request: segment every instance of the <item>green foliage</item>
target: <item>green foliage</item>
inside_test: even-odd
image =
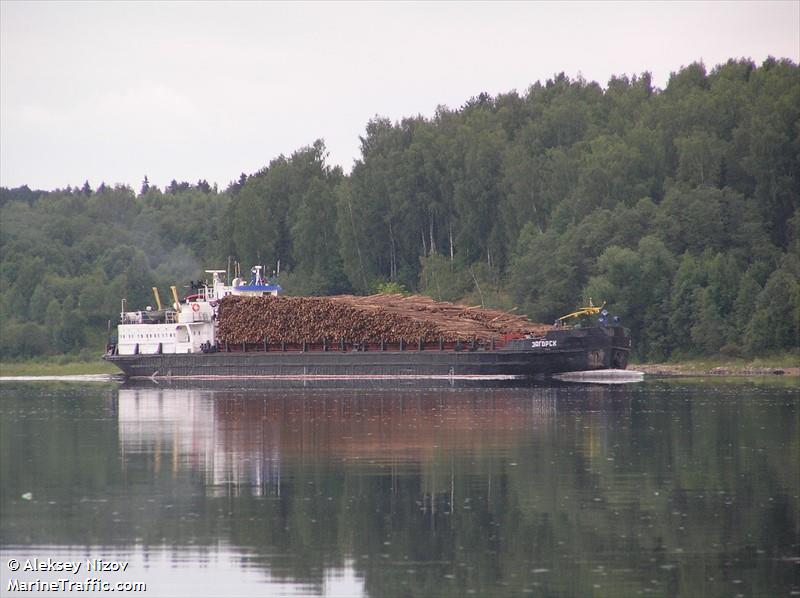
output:
[[[597,275],[591,277],[584,291],[585,298],[592,298],[596,304],[607,303],[611,309],[631,331],[638,341],[634,351],[637,356],[647,355],[661,359],[670,352],[666,340],[668,326],[669,282],[676,267],[675,259],[660,240],[652,236],[641,238],[636,251],[611,245],[597,260]]]
[[[34,322],[22,322],[14,320],[3,323],[2,332],[2,343],[0,343],[0,357],[5,359],[22,357],[26,358],[45,354],[51,351],[52,346],[45,327]]]
[[[695,307],[694,324],[691,329],[691,340],[700,351],[707,353],[713,353],[719,350],[724,344],[727,335],[727,324],[713,297],[710,287],[696,289],[694,303]]]
[[[700,131],[688,136],[676,139],[675,144],[678,154],[678,164],[677,175],[679,179],[692,185],[708,185],[715,186],[720,183],[722,170],[723,157],[726,152],[725,144],[715,136],[706,132]]]
[[[389,281],[377,285],[376,292],[384,294],[407,294],[408,292],[404,285],[394,281]]]
[[[204,268],[224,268],[229,256],[245,265],[265,264],[267,273],[281,265],[281,284],[291,294],[371,293],[383,283],[441,298],[514,308],[538,321],[552,321],[589,297],[603,302],[631,328],[639,359],[792,349],[798,347],[797,262],[800,258],[800,72],[794,62],[769,58],[760,67],[747,60],[731,60],[710,70],[698,62],[673,73],[665,90],[654,89],[649,75],[613,77],[606,87],[561,74],[520,94],[478,95],[456,110],[439,107],[432,118],[412,117],[395,122],[379,117],[367,122],[360,153],[349,176],[329,166],[323,141],[276,158],[256,174],[242,175],[222,193],[202,179],[195,185],[174,181],[162,192],[145,178],[138,195],[127,186],[88,186],[41,193],[28,188],[0,189],[0,313],[4,338],[14,338],[10,356],[80,350],[103,336],[105,322],[116,318],[122,296],[137,306],[151,302],[150,288],[201,278]]]
[[[267,263],[274,269],[280,261],[281,269],[294,271],[293,287],[305,291],[313,290],[315,294],[329,294],[348,290],[349,285],[345,279],[339,248],[340,244],[336,227],[337,210],[335,190],[342,177],[340,169],[330,169],[325,163],[325,149],[323,141],[316,141],[314,145],[297,151],[288,159],[282,156],[272,161],[269,166],[247,180],[232,202],[231,230],[234,254],[244,263]]]
[[[786,267],[775,271],[768,280],[765,286],[756,299],[754,313],[748,325],[745,337],[747,350],[751,352],[760,352],[787,347],[797,347],[800,342],[800,284],[798,276],[798,268]]]
[[[582,258],[571,241],[574,237],[574,229],[570,228],[562,237],[552,230],[541,234],[529,226],[521,233],[517,257],[512,262],[508,278],[509,289],[514,300],[522,305],[523,311],[538,321],[552,321],[579,303],[581,296],[581,275],[578,269]]]
[[[422,268],[420,278],[420,291],[438,300],[453,301],[463,297],[470,284],[467,273],[446,257],[436,254],[432,254],[428,256],[420,258]]]

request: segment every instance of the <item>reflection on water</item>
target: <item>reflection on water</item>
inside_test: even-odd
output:
[[[124,580],[148,582],[148,595],[200,595],[459,596],[466,595],[629,596],[652,593],[664,596],[779,596],[800,592],[800,409],[797,387],[715,384],[645,384],[625,387],[565,386],[481,389],[325,390],[87,386],[0,384],[0,593],[7,591],[7,559],[34,557],[128,559],[132,571]]]
[[[295,468],[311,459],[345,464],[352,462],[379,472],[418,471],[421,463],[433,463],[436,453],[490,452],[501,455],[509,445],[519,444],[553,418],[556,411],[555,388],[536,388],[517,391],[466,393],[446,391],[388,392],[367,394],[287,393],[274,397],[254,393],[216,392],[193,390],[139,388],[119,390],[118,417],[121,455],[147,455],[156,471],[167,465],[175,474],[180,467],[192,470],[202,477],[207,495],[232,492],[280,496],[282,466]]]

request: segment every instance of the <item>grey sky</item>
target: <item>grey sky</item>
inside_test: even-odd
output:
[[[561,71],[605,84],[612,74],[652,73],[657,86],[664,87],[670,72],[699,59],[709,68],[732,57],[749,57],[759,63],[769,55],[800,61],[800,2],[620,3],[294,3],[31,3],[0,2],[0,185],[49,189],[84,183],[127,183],[137,189],[145,173],[159,187],[174,179],[195,182],[202,177],[223,188],[242,172],[253,173],[281,153],[287,155],[320,137],[325,139],[331,162],[350,169],[368,120],[378,114],[394,120],[419,113],[430,117],[440,103],[455,109],[477,93],[524,92],[529,85]]]

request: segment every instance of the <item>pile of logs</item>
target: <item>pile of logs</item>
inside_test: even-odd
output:
[[[294,343],[328,341],[354,343],[404,342],[408,343],[444,341],[448,342],[497,339],[505,335],[542,335],[550,326],[532,323],[524,317],[505,312],[436,301],[428,297],[378,294],[370,296],[296,297],[258,297],[230,296],[220,300],[218,339],[233,343],[259,343],[264,341]]]

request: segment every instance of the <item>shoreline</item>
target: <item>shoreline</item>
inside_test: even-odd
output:
[[[768,376],[783,377],[800,377],[800,367],[755,366],[751,365],[745,366],[726,365],[711,367],[697,367],[690,364],[631,364],[628,369],[641,371],[648,377],[667,377],[676,378],[681,377],[685,378],[694,377],[764,377]]]
[[[119,369],[103,361],[71,361],[63,363],[56,362],[52,363],[41,361],[17,362],[0,362],[0,379],[24,376],[29,377],[34,376],[38,377],[69,376],[79,375],[88,376],[98,376],[119,374]]]
[[[793,355],[787,354],[746,362],[742,360],[718,360],[711,358],[707,360],[691,360],[675,363],[630,363],[627,369],[644,373],[646,378],[690,378],[699,377],[732,378],[743,377],[796,378],[800,377],[800,361]],[[0,362],[0,380],[17,377],[88,376],[118,376],[122,373],[112,364],[98,359],[87,361],[49,362],[43,361],[13,362]]]

